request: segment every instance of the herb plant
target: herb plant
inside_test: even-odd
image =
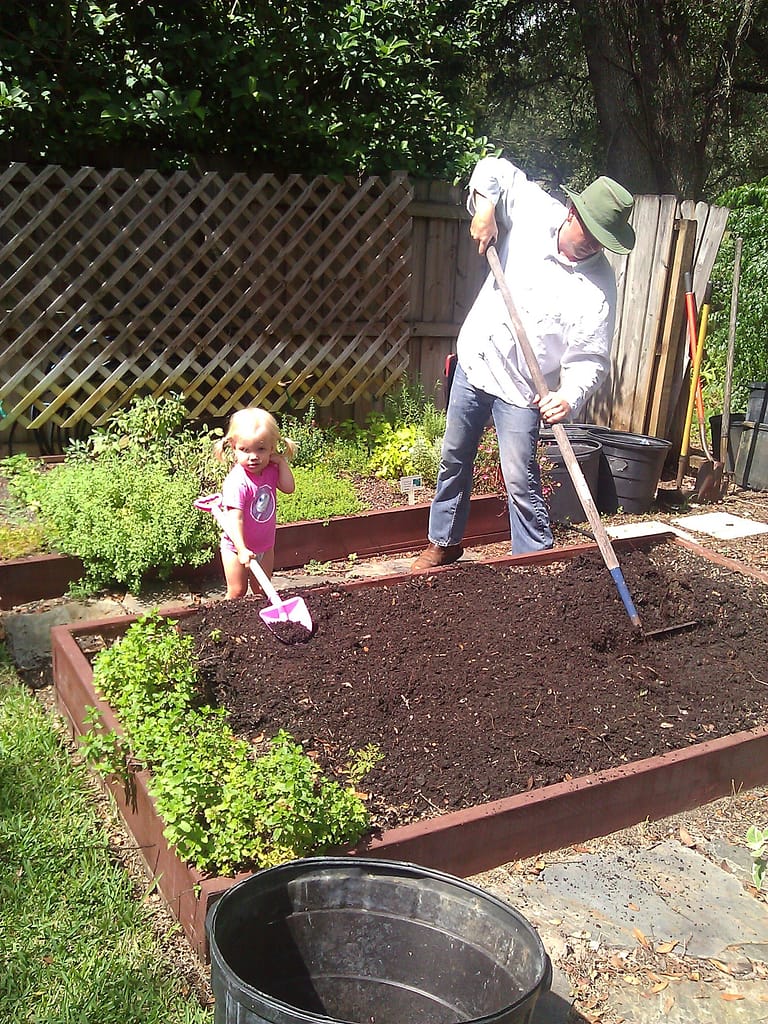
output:
[[[756,889],[760,891],[768,891],[768,828],[760,828],[752,825],[748,830],[746,836],[746,842],[752,858],[752,878]]]
[[[149,770],[149,788],[165,824],[165,836],[183,858],[202,870],[227,874],[248,866],[270,866],[292,858],[322,853],[335,846],[357,840],[369,826],[369,814],[355,787],[380,757],[374,746],[350,754],[345,779],[340,782],[323,777],[318,766],[285,731],[269,741],[266,751],[257,756],[252,746],[232,733],[224,710],[201,703],[192,639],[179,634],[175,623],[153,614],[140,618],[121,639],[95,658],[93,682],[120,720],[124,738],[104,730],[96,713],[82,743],[86,758],[100,773],[116,775],[127,787],[128,798],[134,771]]]

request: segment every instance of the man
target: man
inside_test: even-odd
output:
[[[481,255],[499,239],[499,255],[517,309],[551,392],[542,400],[535,392],[525,360],[517,345],[503,299],[490,272],[462,327],[457,342],[458,361],[451,389],[437,486],[430,512],[427,547],[413,563],[412,573],[455,562],[463,553],[461,542],[467,522],[475,456],[483,430],[492,416],[498,437],[501,466],[508,497],[512,553],[551,548],[553,541],[536,455],[540,420],[552,425],[573,416],[607,375],[615,320],[616,280],[602,249],[626,255],[634,246],[634,232],[628,221],[634,203],[631,194],[611,178],[599,177],[580,194],[564,188],[570,202],[565,206],[542,190],[508,160],[491,157],[479,161],[469,183],[470,233]]]

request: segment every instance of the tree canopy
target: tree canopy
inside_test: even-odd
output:
[[[232,0],[191,0],[183,6],[166,0],[32,2],[4,4],[0,15],[0,139],[5,157],[47,163],[177,167],[193,164],[252,171],[347,174],[380,173],[399,168],[424,175],[453,176],[482,149],[460,111],[461,77],[477,42],[477,30],[462,0],[305,0],[289,5]]]
[[[396,169],[434,178],[463,176],[490,139],[536,177],[553,185],[585,182],[598,171],[613,174],[635,192],[674,193],[684,198],[714,198],[724,189],[768,174],[768,0],[322,0],[299,0],[292,6],[246,0],[192,0],[183,6],[164,0],[7,0],[0,9],[0,157],[69,165],[186,167],[306,174],[382,174]]]
[[[597,170],[614,175],[636,193],[672,193],[684,198],[714,198],[726,186],[762,177],[767,170],[765,154],[768,125],[768,5],[762,0],[573,0],[510,0],[495,10],[489,34],[493,45],[483,50],[484,112],[477,125],[523,159],[527,169],[557,185],[571,175],[586,181]]]

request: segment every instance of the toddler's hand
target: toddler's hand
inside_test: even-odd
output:
[[[238,561],[243,565],[247,565],[256,557],[254,553],[247,548],[243,548],[238,551]]]

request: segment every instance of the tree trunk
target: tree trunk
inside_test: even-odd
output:
[[[684,198],[698,198],[704,179],[707,118],[693,116],[702,99],[694,96],[688,26],[683,15],[662,0],[640,3],[627,0],[618,3],[605,0],[571,0],[581,20],[583,40],[596,103],[599,126],[606,153],[606,170],[636,193],[672,193]]]

